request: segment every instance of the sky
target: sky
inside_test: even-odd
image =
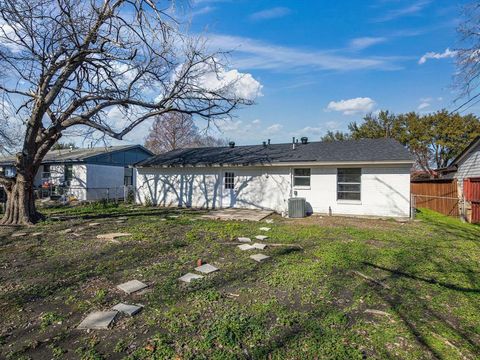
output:
[[[231,120],[221,121],[218,125],[222,136],[241,144],[255,144],[270,139],[274,142],[289,142],[293,136],[308,136],[312,141],[317,140],[329,130],[346,130],[351,121],[360,121],[366,113],[387,110],[397,113],[416,111],[425,113],[443,109],[454,109],[458,92],[453,83],[455,49],[460,46],[456,29],[461,19],[461,9],[468,1],[440,0],[351,0],[347,1],[323,0],[280,1],[266,0],[191,0],[191,7],[183,9],[182,20],[188,22],[191,33],[206,36],[211,50],[231,50],[228,70],[236,71],[246,77],[242,91],[256,91],[255,105],[238,109]],[[127,142],[143,142],[149,125],[145,124],[127,137]],[[198,126],[203,129],[205,122],[198,121]],[[473,107],[468,110],[475,113],[478,109]]]

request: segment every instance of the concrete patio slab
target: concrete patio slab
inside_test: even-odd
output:
[[[247,237],[240,237],[239,236],[238,241],[243,243],[247,243],[251,242],[251,239]]]
[[[120,303],[111,308],[114,310],[130,316],[133,316],[140,312],[143,308],[143,306],[133,305],[121,303]]]
[[[262,250],[266,248],[267,246],[266,244],[256,243],[255,243],[251,246],[255,248],[255,249],[259,249]]]
[[[260,240],[262,241],[268,239],[268,236],[262,235],[258,235],[254,237],[258,240]]]
[[[86,330],[91,329],[108,329],[111,324],[114,320],[118,313],[117,311],[97,311],[91,313],[79,324],[77,328]]]
[[[248,250],[256,249],[251,245],[249,244],[241,244],[243,245],[238,245],[238,248],[243,251]]]
[[[137,280],[132,280],[118,285],[117,284],[117,288],[127,293],[127,294],[131,294],[135,292],[139,291],[149,286]]]
[[[261,262],[271,257],[263,254],[254,254],[256,255],[251,255],[250,258],[258,262]]]
[[[227,209],[212,210],[208,214],[202,215],[202,218],[210,219],[227,220],[239,220],[256,221],[260,221],[273,213],[273,211],[252,209],[248,209],[227,208]]]
[[[202,279],[204,276],[196,274],[191,273],[187,273],[178,279],[179,280],[188,283],[190,283],[195,280]]]
[[[269,231],[272,229],[268,227],[260,227],[259,230],[264,231]]]
[[[200,273],[208,274],[219,270],[219,269],[212,265],[207,263],[208,264],[204,264],[195,268],[195,271],[202,272]]]

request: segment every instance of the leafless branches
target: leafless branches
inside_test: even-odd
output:
[[[223,64],[219,62],[224,54],[209,54],[202,39],[184,36],[168,13],[169,2],[141,0],[56,0],[0,0],[0,61],[2,69],[0,90],[14,106],[16,118],[25,122],[24,146],[35,150],[34,160],[41,161],[43,150],[48,150],[67,128],[83,126],[100,131],[119,140],[146,119],[171,112],[194,115],[208,120],[228,116],[237,106],[251,104],[253,100],[238,97],[233,90],[238,79],[222,79]],[[114,108],[124,115],[120,121],[113,122],[109,114]],[[216,86],[205,80],[212,75],[216,78]]]

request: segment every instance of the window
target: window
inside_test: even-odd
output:
[[[226,189],[234,189],[235,182],[234,177],[234,173],[232,172],[225,172],[224,183],[225,190]]]
[[[340,167],[337,171],[337,200],[361,200],[361,168],[348,168],[340,169]]]
[[[73,165],[71,164],[66,164],[64,170],[64,175],[65,181],[68,185],[70,182],[73,178]]]
[[[51,170],[50,165],[43,165],[43,168],[42,179],[50,179],[51,177]]]
[[[124,184],[125,186],[129,186],[133,185],[133,168],[125,168],[124,177]]]
[[[307,168],[296,168],[298,169],[294,169],[294,186],[297,187],[309,187],[310,183],[311,169]]]
[[[16,168],[13,166],[6,166],[4,170],[4,173],[6,177],[15,177],[16,175]]]

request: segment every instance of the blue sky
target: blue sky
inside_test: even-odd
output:
[[[229,67],[250,75],[261,84],[261,95],[256,100],[256,105],[238,110],[235,114],[235,118],[220,125],[224,135],[240,144],[258,143],[269,138],[276,142],[289,142],[292,136],[308,136],[313,140],[318,139],[328,130],[346,130],[348,123],[361,120],[365,113],[386,109],[399,113],[411,111],[428,112],[444,108],[453,109],[456,93],[453,86],[454,62],[454,49],[459,46],[456,28],[461,18],[461,8],[467,1],[439,0],[362,0],[340,1],[328,0],[273,1],[231,0],[195,0],[185,16],[191,23],[191,31],[209,38],[211,49],[232,50]],[[143,135],[137,131],[131,136],[130,141],[138,140]]]

